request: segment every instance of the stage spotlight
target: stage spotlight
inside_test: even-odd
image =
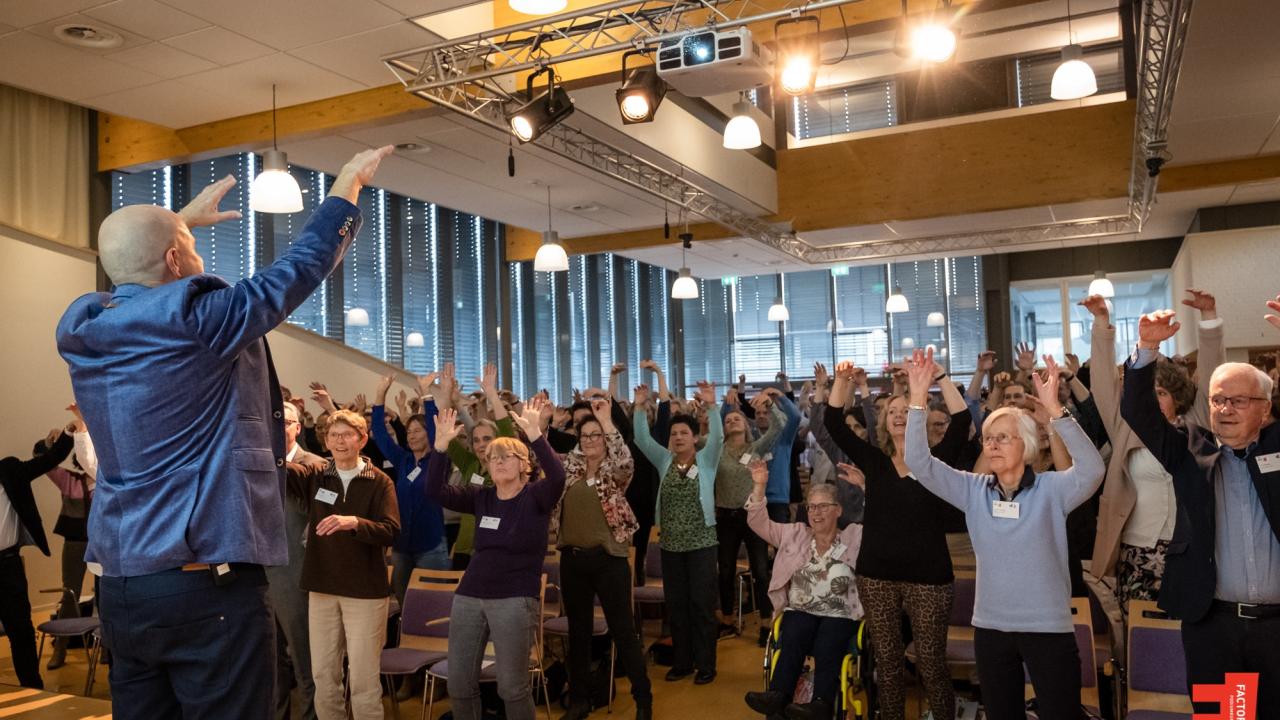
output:
[[[615,92],[623,124],[633,124],[651,122],[667,91],[667,84],[657,76],[656,66],[639,67],[627,72],[627,60],[630,56],[645,54],[639,51],[630,51],[624,54],[622,61],[622,86]]]
[[[511,131],[521,143],[531,142],[575,111],[573,101],[563,87],[557,85],[553,68],[549,66],[530,75],[527,81],[525,103],[507,116]],[[533,91],[533,85],[536,78],[544,73],[548,75],[547,88],[535,97]]]

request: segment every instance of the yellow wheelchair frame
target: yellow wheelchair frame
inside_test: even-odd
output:
[[[863,660],[867,655],[868,630],[866,624],[859,618],[850,650],[842,659],[840,678],[840,703],[834,710],[836,720],[870,720],[872,713],[868,689],[863,682]],[[780,651],[781,622],[783,614],[779,613],[773,619],[771,631],[766,644],[764,662],[764,686],[767,691]]]

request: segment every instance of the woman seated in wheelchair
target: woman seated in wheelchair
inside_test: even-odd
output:
[[[842,532],[837,525],[841,512],[834,484],[811,485],[806,496],[808,523],[782,524],[769,519],[766,511],[765,488],[768,476],[768,466],[760,459],[750,464],[754,488],[747,505],[749,527],[778,550],[767,591],[777,611],[768,661],[768,690],[746,693],[746,704],[772,720],[783,718],[802,720],[831,718],[839,695],[839,679],[844,656],[848,653],[862,610],[855,584],[854,569],[861,542],[862,525],[849,524]],[[791,702],[808,656],[814,658],[812,701],[803,704]],[[856,484],[861,476],[854,467],[841,464],[842,480]]]

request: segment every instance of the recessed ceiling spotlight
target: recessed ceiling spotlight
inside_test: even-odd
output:
[[[123,44],[124,38],[119,34],[111,30],[81,23],[58,25],[54,30],[54,36],[63,43],[75,46],[96,49],[108,49],[118,47]]]
[[[569,210],[575,212],[594,212],[600,210],[600,206],[593,203],[587,203],[583,204],[570,205]]]
[[[395,150],[402,153],[423,154],[431,152],[432,148],[430,145],[414,142],[403,142],[395,145]]]

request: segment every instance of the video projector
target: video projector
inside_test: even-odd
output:
[[[722,31],[711,28],[694,30],[678,38],[663,41],[658,50],[657,68],[659,77],[685,96],[698,97],[717,95],[764,86],[772,81],[772,59],[769,50],[754,42],[750,30],[745,27]]]

